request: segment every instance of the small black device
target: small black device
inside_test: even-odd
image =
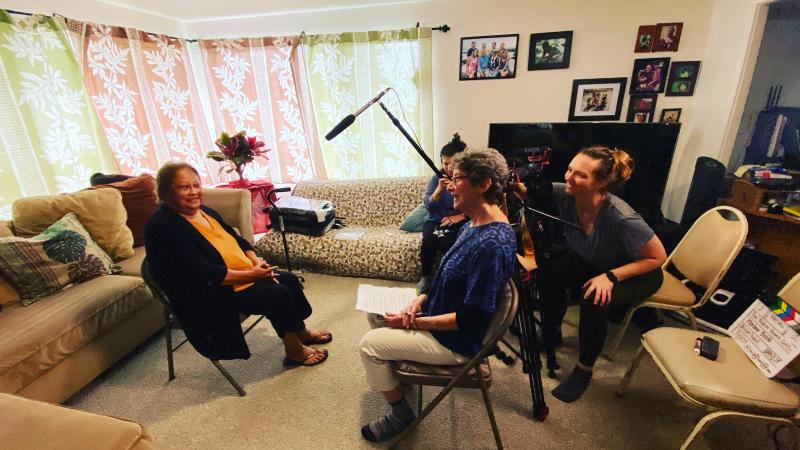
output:
[[[703,337],[698,337],[695,342],[694,350],[699,356],[704,357],[710,360],[714,361],[717,359],[720,345],[719,341],[710,337],[707,336]]]

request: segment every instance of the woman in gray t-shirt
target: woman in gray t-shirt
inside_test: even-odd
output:
[[[624,314],[630,306],[642,301],[657,291],[664,279],[660,267],[666,259],[666,252],[661,242],[637,212],[621,199],[609,192],[630,178],[634,164],[629,155],[621,150],[598,146],[582,149],[571,162],[565,174],[565,184],[555,183],[552,193],[562,219],[581,225],[580,230],[567,227],[565,233],[569,251],[553,263],[553,275],[545,289],[545,301],[542,306],[545,343],[552,348],[559,343],[560,323],[566,309],[566,288],[581,290],[579,334],[579,359],[569,378],[553,389],[553,396],[568,403],[578,399],[588,387],[592,374],[592,368],[601,351],[606,338],[609,312],[618,317]]]

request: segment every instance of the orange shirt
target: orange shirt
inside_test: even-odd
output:
[[[254,267],[252,262],[243,251],[234,237],[227,232],[215,219],[204,212],[200,209],[200,214],[210,223],[211,227],[205,225],[196,221],[189,221],[214,248],[220,253],[227,268],[231,270],[250,270]],[[246,289],[256,283],[233,284],[234,291],[237,292]]]

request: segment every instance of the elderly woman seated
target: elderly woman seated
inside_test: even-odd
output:
[[[444,257],[427,293],[420,295],[400,312],[386,312],[383,317],[370,316],[373,329],[364,335],[359,346],[368,382],[382,393],[391,406],[389,413],[362,427],[362,434],[368,441],[385,441],[405,429],[415,418],[415,414],[405,399],[404,394],[390,367],[390,361],[406,360],[439,365],[453,365],[464,364],[480,351],[483,339],[496,309],[496,300],[514,267],[516,242],[514,233],[499,205],[508,175],[507,161],[494,149],[479,150],[468,149],[453,158],[453,177],[447,184],[447,191],[452,195],[455,208],[471,219],[462,229],[454,245]]]
[[[148,262],[153,278],[165,292],[178,319],[191,343],[203,355],[212,359],[249,358],[250,354],[244,339],[239,320],[240,314],[264,315],[270,320],[285,348],[284,366],[310,366],[327,360],[328,351],[309,346],[331,342],[331,333],[308,330],[304,323],[312,311],[297,277],[290,273],[278,271],[257,257],[250,244],[239,236],[214,210],[202,205],[203,195],[198,172],[188,163],[167,163],[157,173],[157,192],[161,205],[145,226],[145,242]]]

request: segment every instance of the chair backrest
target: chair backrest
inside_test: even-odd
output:
[[[155,298],[159,300],[166,309],[166,311],[171,313],[171,306],[166,295],[161,288],[157,285],[150,272],[147,256],[142,261],[140,272],[141,272],[141,276]]]
[[[689,280],[707,289],[699,303],[703,303],[715,289],[741,249],[748,232],[748,224],[745,215],[737,209],[726,206],[718,206],[704,213],[692,226],[669,257],[664,265],[665,269],[671,262]]]
[[[494,346],[499,339],[503,336],[511,325],[516,315],[518,304],[518,292],[512,280],[508,280],[496,303],[496,310],[485,336],[482,342],[484,346],[490,345]]]
[[[252,223],[252,216],[251,193],[245,189],[228,189],[206,188],[203,190],[204,196],[204,204],[218,212],[228,225],[236,229],[243,238],[252,244],[254,243],[254,237]]]
[[[778,292],[778,296],[779,296],[786,302],[794,308],[800,311],[800,273],[798,273]]]

